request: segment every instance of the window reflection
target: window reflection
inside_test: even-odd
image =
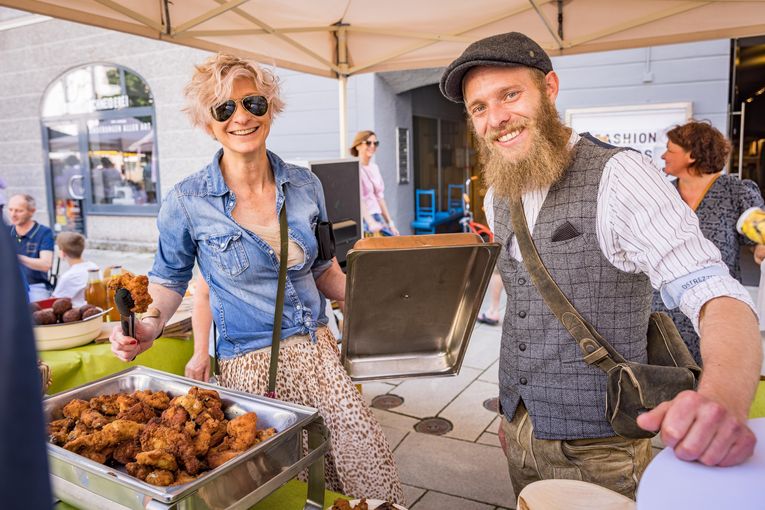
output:
[[[91,178],[92,204],[134,205],[157,204],[156,189],[157,179],[153,151],[153,127],[149,116],[112,119],[95,119],[88,122],[88,153],[91,163]]]

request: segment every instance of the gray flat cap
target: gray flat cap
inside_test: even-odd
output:
[[[535,42],[525,35],[517,32],[510,32],[489,37],[472,43],[462,54],[447,67],[440,81],[440,90],[445,97],[454,102],[463,102],[462,83],[465,74],[472,68],[478,66],[505,66],[509,67],[520,65],[538,69],[546,74],[553,70],[551,60],[544,50]]]

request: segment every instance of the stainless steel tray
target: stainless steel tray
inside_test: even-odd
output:
[[[162,487],[151,485],[129,475],[122,469],[116,469],[90,460],[53,444],[47,444],[54,492],[60,499],[81,508],[104,508],[97,500],[104,499],[130,509],[210,509],[247,508],[266,496],[310,465],[309,500],[305,508],[322,508],[324,491],[323,456],[329,448],[329,434],[315,409],[207,384],[139,366],[46,398],[43,404],[47,421],[61,418],[61,408],[73,398],[86,400],[98,395],[149,389],[155,391],[164,390],[175,396],[184,394],[193,386],[217,390],[220,394],[226,417],[230,419],[247,412],[257,412],[259,428],[276,427],[276,436],[251,447],[248,451],[191,482],[180,486]],[[303,457],[302,440],[304,430],[308,431],[309,453]]]
[[[436,235],[372,238],[360,241],[348,254],[345,315],[341,360],[353,381],[364,381],[411,377],[456,375],[460,369],[487,286],[500,251],[499,243],[483,243],[479,236],[472,234],[444,234]]]

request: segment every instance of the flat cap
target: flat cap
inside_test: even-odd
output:
[[[535,42],[525,35],[517,32],[510,32],[489,37],[472,43],[462,54],[447,67],[440,81],[440,90],[445,97],[454,102],[463,102],[462,83],[465,74],[472,68],[478,66],[505,66],[509,67],[520,65],[538,69],[546,74],[553,70],[551,60],[544,50]]]

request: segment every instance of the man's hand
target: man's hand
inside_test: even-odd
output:
[[[754,249],[754,260],[757,265],[761,264],[765,258],[765,245],[759,244],[761,245],[757,245]]]
[[[186,365],[185,368],[185,375],[186,377],[204,382],[208,382],[210,375],[210,357],[208,352],[199,352],[194,354]]]
[[[160,332],[157,328],[162,326],[155,320],[135,321],[135,338],[127,336],[123,333],[121,325],[115,326],[110,336],[111,350],[121,360],[127,362],[131,361],[139,354],[150,348],[153,344],[154,340]]]
[[[746,418],[734,415],[725,405],[696,391],[689,390],[680,393],[672,400],[663,403],[649,412],[641,415],[637,418],[638,425],[645,430],[660,431],[660,436],[665,445],[673,448],[677,457],[687,461],[697,461],[705,465],[726,467],[742,463],[752,456],[756,440],[754,435],[746,424]]]

